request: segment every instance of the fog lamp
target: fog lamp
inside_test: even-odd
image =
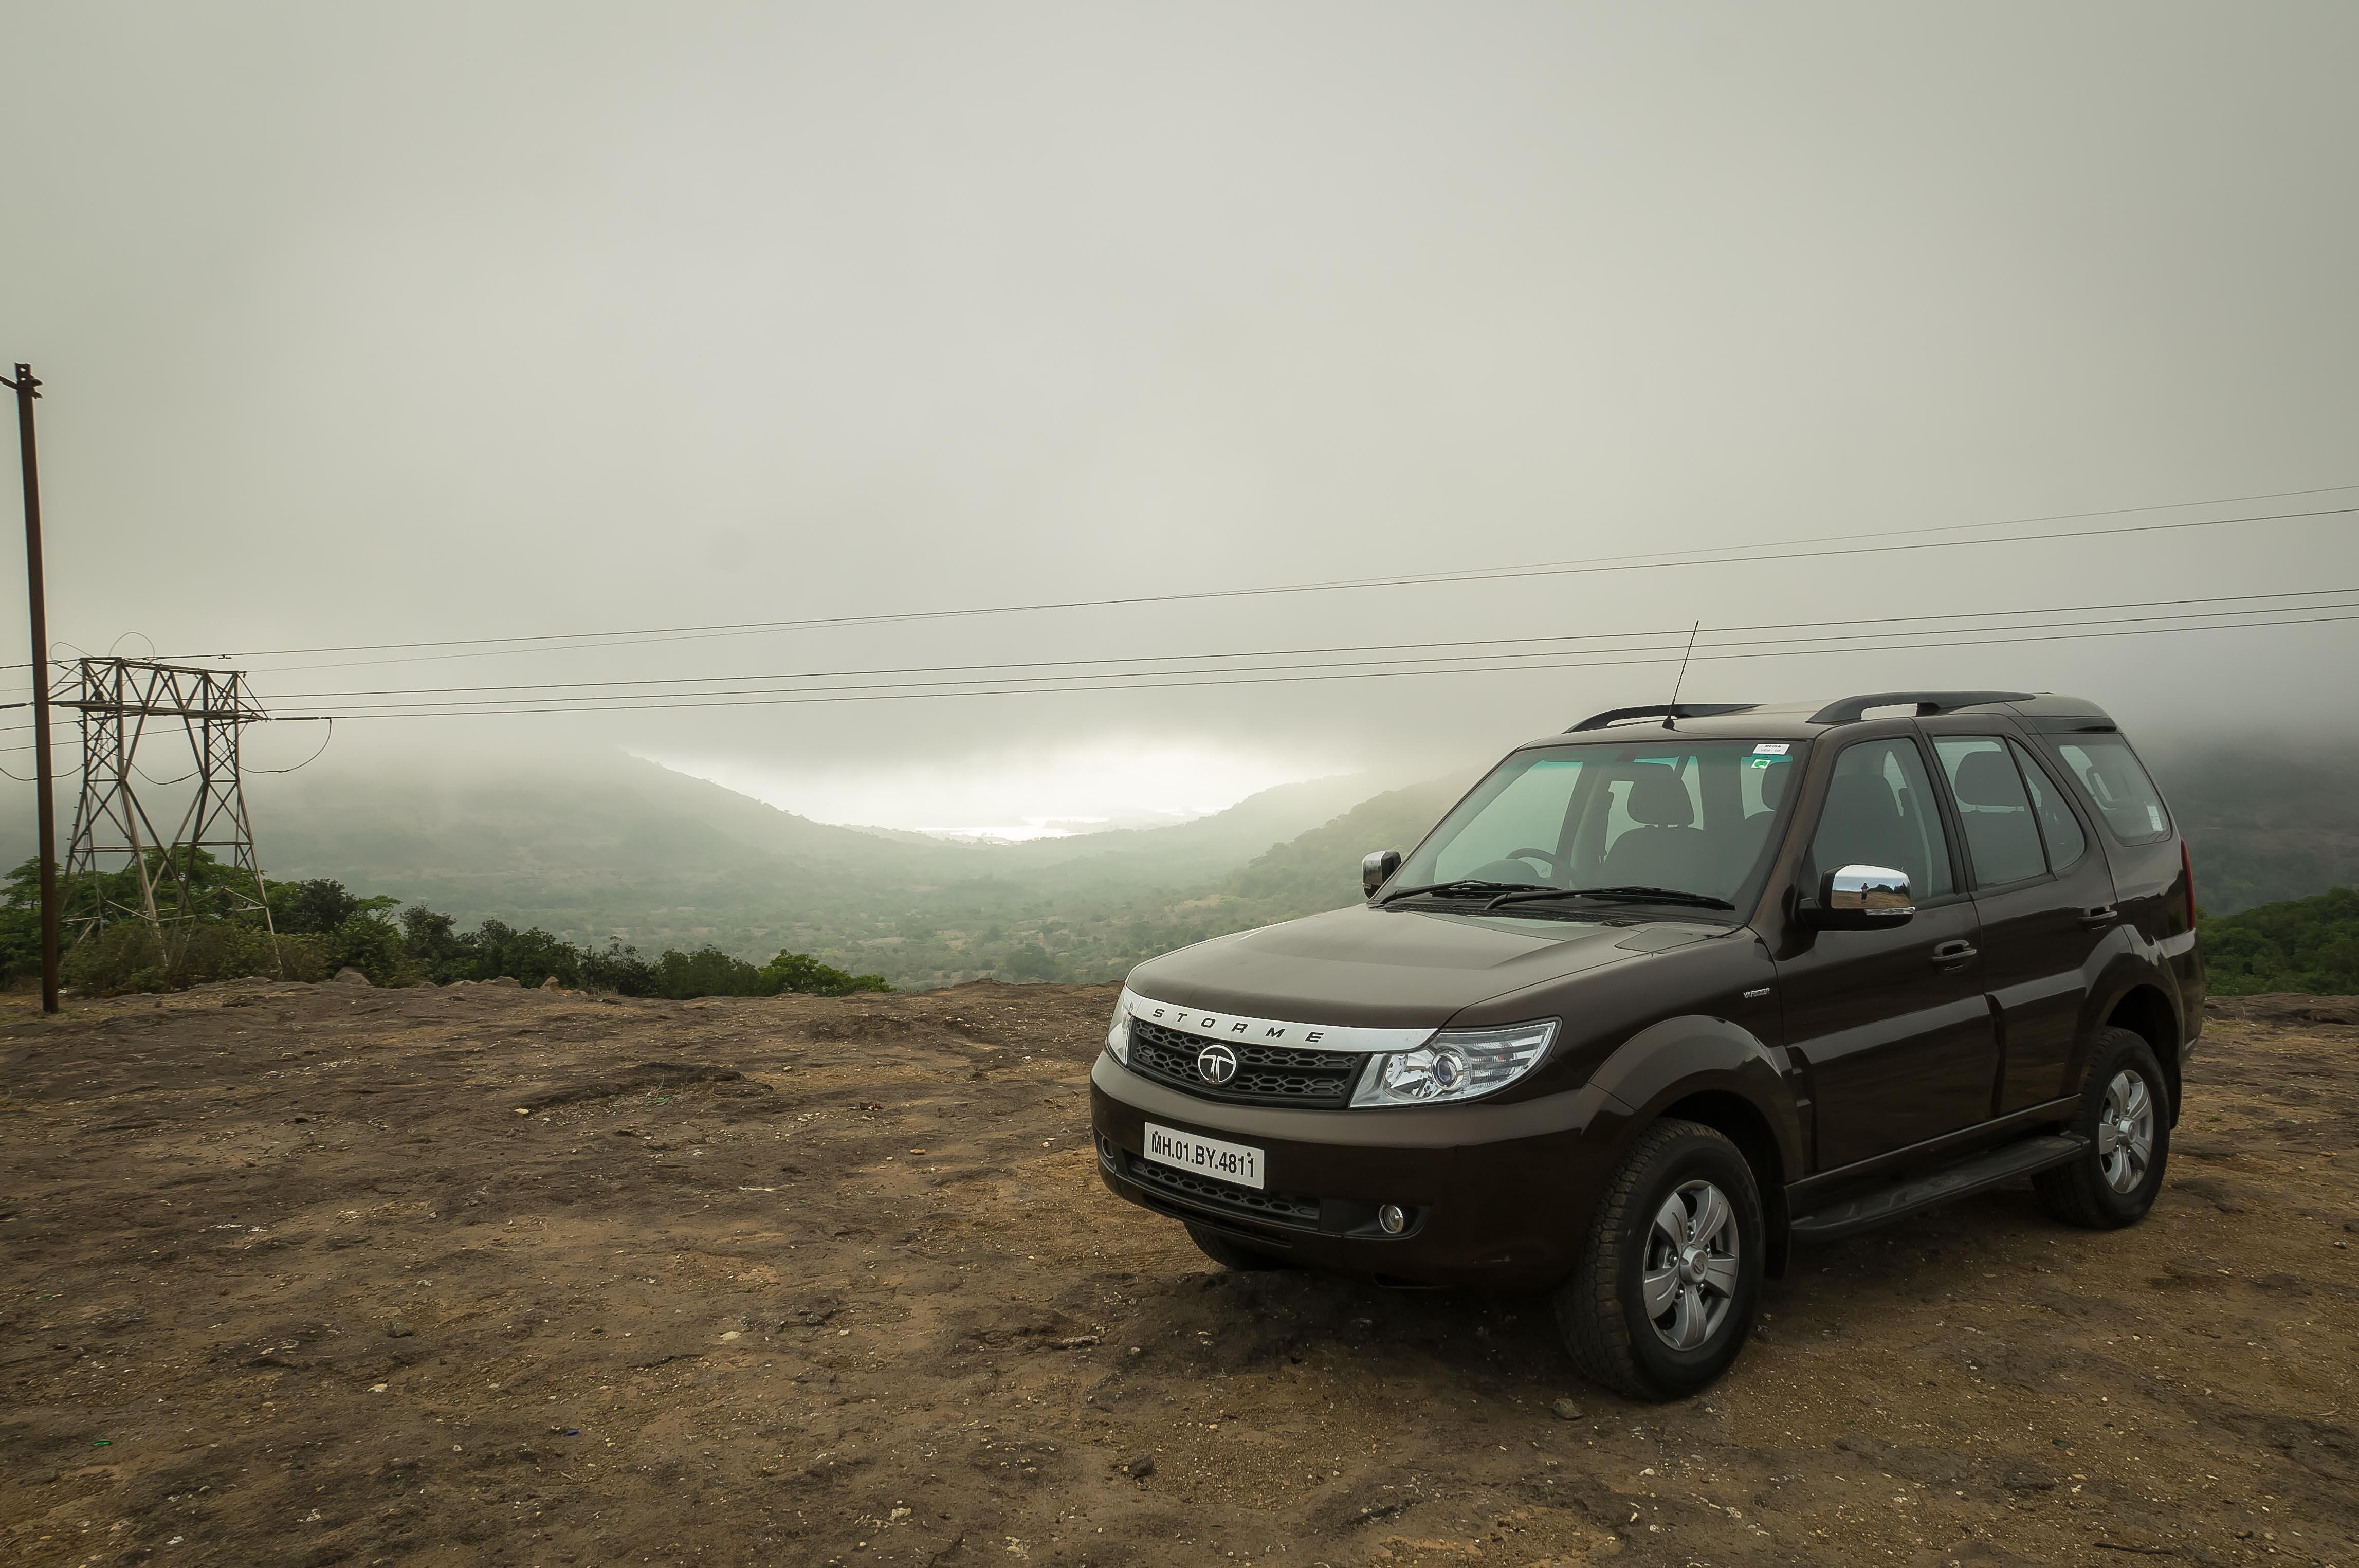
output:
[[[1377,1217],[1380,1226],[1386,1234],[1397,1236],[1405,1230],[1408,1217],[1402,1206],[1393,1203],[1386,1203],[1379,1208]]]

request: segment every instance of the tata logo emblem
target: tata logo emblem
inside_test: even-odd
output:
[[[1233,1050],[1225,1044],[1215,1043],[1205,1047],[1196,1058],[1196,1068],[1205,1083],[1216,1086],[1225,1084],[1234,1077],[1238,1067],[1238,1061]]]

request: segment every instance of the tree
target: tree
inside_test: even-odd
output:
[[[332,932],[355,916],[391,909],[397,901],[388,897],[363,898],[349,893],[339,880],[316,878],[303,881],[279,884],[271,887],[268,902],[275,929],[298,934]]]
[[[880,975],[857,975],[829,965],[810,955],[782,951],[759,971],[766,988],[758,994],[770,995],[787,993],[837,996],[865,992],[889,993],[894,989]]]
[[[1009,974],[1018,981],[1044,981],[1053,979],[1059,971],[1056,960],[1038,942],[1029,942],[1016,947],[1007,956],[1006,966]]]

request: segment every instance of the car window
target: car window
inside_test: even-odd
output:
[[[1747,818],[1773,813],[1788,794],[1794,769],[1793,758],[1788,754],[1766,755],[1758,751],[1745,758],[1746,765],[1740,776],[1740,794]]]
[[[1814,888],[1821,875],[1854,863],[1900,871],[1909,878],[1913,895],[1919,901],[1956,892],[1943,831],[1919,752],[1909,740],[1860,742],[1843,751],[1831,774],[1825,804],[1811,843],[1809,885]]]
[[[1638,757],[1627,771],[1628,777],[1610,779],[1603,784],[1609,806],[1603,845],[1608,856],[1628,833],[1656,823],[1657,817],[1668,822],[1679,818],[1681,810],[1675,797],[1661,795],[1661,810],[1647,812],[1646,821],[1634,811],[1634,791],[1660,789],[1660,779],[1674,779],[1686,798],[1684,824],[1690,826],[1701,823],[1702,814],[1695,757],[1674,752]]]
[[[1520,768],[1511,763],[1486,803],[1435,857],[1432,882],[1476,876],[1494,880],[1547,881],[1564,833],[1570,804],[1583,765],[1578,757],[1544,754],[1525,758]],[[1517,851],[1543,851],[1542,856],[1513,860]]]
[[[1395,878],[1404,888],[1468,878],[1530,883],[1555,887],[1647,887],[1696,893],[1735,902],[1764,876],[1785,787],[1806,747],[1803,742],[1666,738],[1658,734],[1651,739],[1579,742],[1513,754],[1416,848]]]
[[[2158,791],[2127,744],[2117,735],[2076,735],[2057,740],[2057,750],[2117,837],[2127,843],[2145,842],[2168,835],[2171,823]]]
[[[2010,741],[2010,749],[2029,789],[2035,813],[2039,822],[2050,868],[2060,872],[2075,865],[2087,851],[2085,834],[2063,797],[2063,791],[2040,762],[2019,743]]]
[[[2001,736],[1936,736],[1934,745],[1956,803],[1978,887],[1990,887],[2045,875],[2048,868],[2040,835],[2024,781]]]

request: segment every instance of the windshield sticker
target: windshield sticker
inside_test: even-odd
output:
[[[1756,745],[1753,755],[1759,756],[1783,756],[1788,753],[1790,743],[1783,743],[1764,742]]]

